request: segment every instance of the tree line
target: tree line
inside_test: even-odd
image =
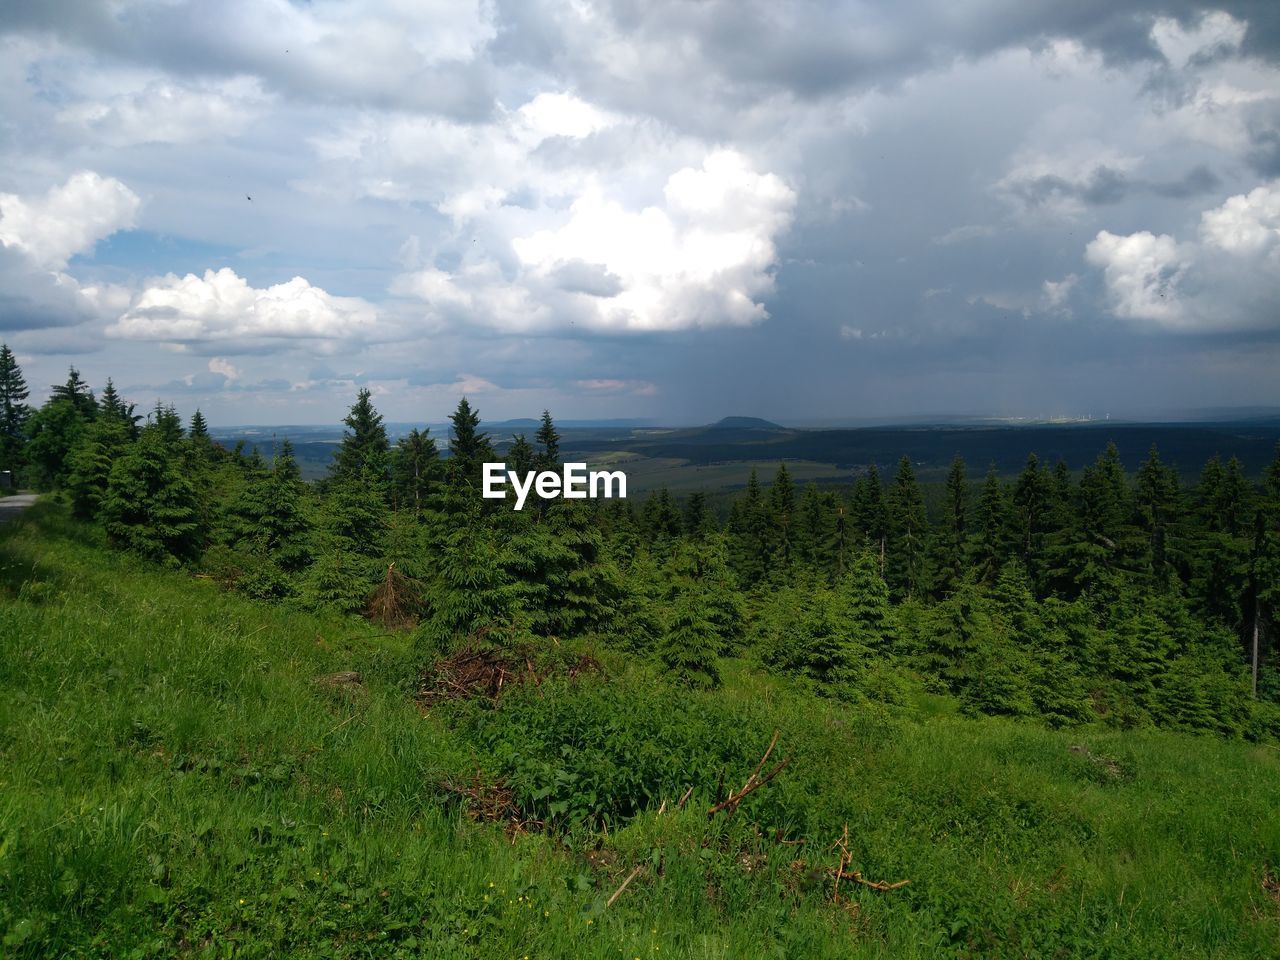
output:
[[[755,472],[723,510],[698,491],[680,499],[661,489],[643,500],[537,501],[520,512],[480,496],[481,463],[501,459],[517,472],[560,468],[560,436],[547,411],[533,438],[513,436],[500,457],[466,398],[457,404],[443,448],[426,428],[391,442],[367,389],[357,396],[326,478],[304,483],[286,439],[269,452],[217,444],[198,410],[185,425],[171,406],[158,405],[144,417],[108,383],[97,397],[74,368],[35,411],[13,354],[0,350],[0,468],[13,465],[31,485],[63,493],[76,516],[100,526],[112,544],[160,564],[188,567],[258,599],[370,615],[413,630],[424,659],[469,643],[531,644],[590,636],[652,660],[682,683],[714,687],[725,657],[745,657],[835,697],[892,702],[939,692],[956,696],[967,710],[1066,724],[1098,719],[1122,726],[1149,724],[1251,737],[1280,736],[1280,686],[1274,644],[1280,589],[1280,452],[1261,477],[1247,477],[1238,460],[1213,457],[1190,485],[1153,449],[1133,476],[1110,444],[1079,472],[1029,456],[1020,474],[1007,480],[991,468],[975,483],[957,455],[930,512],[912,461],[905,456],[887,479],[871,464],[849,484],[796,487],[784,462],[766,486]]]

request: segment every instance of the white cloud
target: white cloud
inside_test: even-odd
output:
[[[1210,11],[1203,14],[1195,25],[1189,29],[1183,27],[1177,20],[1170,18],[1158,18],[1151,28],[1151,39],[1171,66],[1180,69],[1188,65],[1193,59],[1238,50],[1245,36],[1248,25],[1246,21],[1238,20],[1223,11]]]
[[[1189,263],[1172,236],[1143,231],[1127,236],[1118,236],[1103,229],[1086,248],[1086,258],[1089,263],[1102,269],[1114,312],[1119,316],[1131,319],[1146,320],[1173,327],[1182,326],[1184,313],[1178,298],[1178,283]]]
[[[1203,212],[1201,220],[1201,234],[1206,242],[1228,253],[1246,255],[1261,253],[1275,246],[1280,236],[1280,182],[1257,187],[1247,194],[1230,197],[1218,208]]]
[[[231,362],[223,358],[216,357],[209,360],[208,365],[208,369],[211,373],[218,374],[224,377],[229,381],[234,381],[240,379],[240,372]]]
[[[51,188],[43,196],[23,197],[8,193],[0,194],[0,244],[23,251],[36,266],[50,270],[61,270],[73,255],[88,251],[101,239],[132,225],[140,204],[139,198],[119,180],[84,171],[72,175],[65,184]]]
[[[152,79],[140,87],[104,97],[90,96],[58,111],[57,122],[78,128],[89,137],[112,146],[158,143],[182,144],[222,138],[239,133],[260,111],[266,100],[258,81],[248,78],[237,78],[209,88],[193,88],[165,79]]]
[[[1077,286],[1079,277],[1073,273],[1058,281],[1045,280],[1042,286],[1041,304],[1045,310],[1070,316],[1071,312],[1068,301],[1072,292]]]
[[[300,277],[263,289],[254,288],[228,267],[217,271],[207,270],[201,278],[189,273],[182,278],[171,274],[150,283],[135,299],[131,307],[107,331],[108,335],[126,339],[172,341],[177,343],[306,339],[337,340],[358,339],[373,332],[378,318],[376,309],[363,299],[334,296]]]
[[[1274,306],[1280,295],[1280,182],[1273,182],[1227,199],[1218,207],[1202,212],[1198,239],[1183,243],[1166,234],[1156,236],[1146,230],[1123,237],[1102,230],[1086,249],[1086,261],[1102,269],[1114,314],[1124,318],[1149,322],[1171,329],[1199,331],[1275,327],[1278,320]]]
[[[777,175],[756,173],[742,153],[722,149],[706,156],[700,166],[682,168],[666,179],[662,203],[635,208],[608,194],[600,181],[590,183],[553,225],[511,238],[515,276],[506,275],[495,260],[476,256],[451,273],[432,267],[400,277],[392,291],[419,297],[440,312],[461,311],[472,319],[508,330],[528,330],[573,324],[596,330],[649,331],[757,323],[768,315],[761,300],[773,289],[772,269],[776,260],[775,237],[790,224],[796,194]]]

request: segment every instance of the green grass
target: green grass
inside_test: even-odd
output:
[[[1280,955],[1280,903],[1262,884],[1280,873],[1280,756],[1276,748],[1159,732],[1065,731],[956,715],[952,701],[929,696],[897,709],[836,704],[735,661],[726,664],[724,689],[701,695],[667,688],[644,663],[604,652],[607,680],[556,681],[509,695],[495,711],[471,702],[420,713],[410,697],[417,669],[408,640],[362,623],[249,602],[182,573],[163,572],[112,553],[53,503],[0,530],[0,957],[258,956],[591,957],[1263,957]],[[557,829],[510,838],[499,825],[471,822],[440,783],[472,775],[506,776],[530,813],[545,813]],[[741,784],[776,727],[791,765],[730,818],[706,816],[720,770]],[[847,889],[841,905],[831,901],[832,844],[847,823],[854,867],[871,879],[912,881],[900,890]],[[362,672],[363,691],[336,693],[312,681],[340,669]],[[684,811],[657,814],[690,784],[696,789]],[[636,865],[645,868],[610,908],[604,902]]]

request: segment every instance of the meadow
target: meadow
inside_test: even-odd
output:
[[[7,957],[1127,957],[1262,957],[1280,955],[1280,759],[1276,746],[1165,731],[1082,725],[1055,732],[1031,722],[960,714],[956,699],[915,687],[899,706],[837,700],[740,658],[723,661],[720,688],[702,692],[670,682],[653,663],[592,640],[531,652],[539,682],[513,684],[498,696],[415,701],[425,667],[408,636],[356,618],[249,600],[187,571],[168,571],[108,548],[97,528],[71,520],[65,506],[47,500],[0,530],[0,953]],[[774,735],[784,768],[730,811],[707,810],[746,781]],[[573,675],[556,667],[590,656],[601,668]],[[359,682],[322,682],[343,670],[359,673]]]

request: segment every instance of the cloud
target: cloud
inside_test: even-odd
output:
[[[224,377],[229,381],[234,381],[240,379],[240,373],[236,367],[229,361],[223,358],[214,357],[208,361],[208,369],[211,373],[220,375]]]
[[[597,378],[573,381],[575,386],[592,394],[623,394],[648,397],[657,395],[659,389],[654,383],[644,380]]]
[[[152,143],[180,144],[220,139],[238,133],[262,111],[266,98],[257,79],[238,77],[217,85],[193,87],[164,78],[149,79],[142,86],[104,97],[86,91],[85,98],[58,111],[56,118],[59,123],[77,128],[87,138],[116,147]]]
[[[576,198],[558,224],[510,240],[516,261],[514,278],[506,278],[492,261],[479,261],[451,274],[433,267],[402,278],[395,289],[419,296],[437,309],[463,309],[472,319],[508,330],[527,330],[576,324],[591,330],[627,332],[749,325],[768,317],[762,299],[773,290],[772,270],[777,258],[775,237],[790,224],[796,195],[777,175],[757,173],[741,153],[722,149],[706,156],[700,166],[682,168],[666,179],[662,203],[632,209],[593,184]]]
[[[184,344],[237,342],[264,345],[271,341],[307,340],[357,340],[373,332],[379,316],[374,306],[359,298],[334,296],[300,277],[263,289],[255,288],[229,268],[206,270],[202,277],[168,275],[148,284],[129,308],[107,331],[109,336],[133,340],[158,340]]]
[[[1218,208],[1203,212],[1201,222],[1201,232],[1206,242],[1226,252],[1241,255],[1257,255],[1275,248],[1280,237],[1280,187],[1280,182],[1257,187],[1248,194],[1230,197]]]
[[[43,196],[25,197],[7,193],[0,194],[0,244],[24,252],[37,267],[52,270],[63,269],[72,255],[92,249],[97,241],[133,224],[140,202],[139,198],[119,180],[102,177],[92,171],[83,171],[72,175],[63,185],[50,188]]]
[[[1102,270],[1112,309],[1117,316],[1176,330],[1199,331],[1272,328],[1278,324],[1274,304],[1280,290],[1280,183],[1270,183],[1227,199],[1220,206],[1202,212],[1197,240],[1180,243],[1168,234],[1154,235],[1146,230],[1122,237],[1102,230],[1086,249],[1086,261]]]
[[[1113,310],[1120,317],[1152,321],[1173,327],[1181,326],[1184,315],[1181,303],[1177,299],[1178,283],[1188,264],[1187,256],[1181,252],[1174,238],[1165,234],[1157,236],[1147,230],[1121,237],[1103,229],[1086,248],[1086,261],[1103,270]]]

